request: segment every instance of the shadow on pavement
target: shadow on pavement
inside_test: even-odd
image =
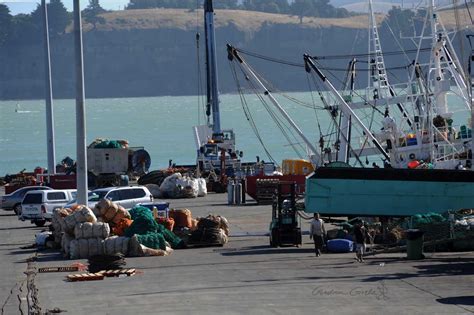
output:
[[[419,264],[412,267],[419,270],[411,273],[398,273],[374,276],[363,280],[365,282],[373,282],[385,280],[395,280],[411,278],[422,277],[452,276],[460,275],[465,276],[474,275],[474,262],[472,258],[442,258],[438,259],[431,259],[427,261],[427,264]]]
[[[39,262],[62,261],[67,260],[67,261],[69,260],[65,259],[61,253],[57,251],[51,251],[49,252],[41,252],[41,255],[38,256],[36,261]]]
[[[9,255],[19,255],[30,254],[36,252],[37,249],[36,248],[32,248],[30,249],[24,249],[9,251],[11,252],[7,254]]]
[[[125,297],[142,296],[149,296],[161,294],[169,294],[178,293],[183,294],[196,293],[210,291],[216,291],[220,292],[224,290],[244,288],[260,287],[273,286],[278,286],[285,285],[296,284],[300,285],[301,283],[306,281],[313,284],[315,280],[321,280],[325,281],[329,280],[350,279],[354,278],[354,276],[341,276],[339,277],[298,277],[287,279],[260,279],[244,281],[243,280],[244,284],[235,284],[220,286],[199,286],[188,288],[181,288],[177,290],[163,290],[151,292],[143,292],[125,295],[121,295]]]
[[[18,216],[12,211],[8,213],[0,213],[0,217],[6,216],[4,217],[11,216]]]
[[[456,297],[441,298],[436,300],[436,301],[442,304],[448,304],[461,305],[474,306],[474,296],[458,296]]]
[[[38,229],[44,229],[44,227],[37,227],[33,225],[27,225],[29,226],[12,227],[0,228],[0,231],[8,230],[12,230],[27,229],[35,228]]]
[[[226,256],[234,256],[255,255],[278,254],[295,254],[310,253],[314,253],[314,249],[310,248],[299,248],[292,246],[275,248],[265,245],[267,246],[259,246],[249,247],[243,248],[229,252],[222,252],[221,255]]]

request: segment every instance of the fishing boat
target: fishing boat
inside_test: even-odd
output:
[[[382,52],[372,11],[371,20],[373,48],[372,53],[372,85],[369,90],[372,96],[367,104],[348,102],[334,87],[310,56],[305,56],[306,69],[313,72],[333,95],[342,114],[350,119],[350,128],[341,128],[341,141],[353,157],[360,158],[365,150],[367,155],[377,153],[383,157],[385,169],[357,167],[358,168],[324,167],[318,168],[306,181],[307,192],[305,202],[307,212],[318,212],[333,215],[410,216],[418,213],[441,212],[474,207],[474,183],[472,169],[474,145],[472,139],[472,124],[473,118],[471,80],[465,73],[446,30],[442,24],[433,1],[428,1],[425,26],[428,32],[420,36],[417,56],[422,46],[422,41],[428,39],[432,42],[428,64],[422,64],[420,60],[415,60],[412,78],[405,86],[403,94],[395,94],[396,89],[388,83]],[[366,106],[385,108],[381,122],[382,128],[376,133],[361,121],[356,110]],[[354,146],[347,140],[356,125],[362,130],[363,142],[367,148]],[[448,98],[449,94],[456,95],[459,113],[454,112],[454,102]]]
[[[217,64],[214,19],[214,12],[212,0],[205,0],[204,5],[205,50],[206,54],[206,108],[207,124],[193,127],[194,136],[197,154],[196,164],[198,173],[210,181],[210,187],[215,186],[213,190],[221,191],[225,190],[226,182],[226,175],[233,176],[236,169],[240,171],[243,152],[236,149],[235,132],[231,129],[222,129],[221,127]]]
[[[472,124],[474,114],[472,107],[471,79],[465,74],[446,29],[441,23],[433,1],[429,1],[422,33],[418,38],[418,47],[409,82],[398,85],[391,85],[388,79],[374,15],[370,9],[369,85],[362,93],[352,90],[337,90],[325,73],[317,58],[308,55],[304,55],[305,69],[320,86],[320,96],[338,131],[329,138],[320,136],[318,150],[281,108],[282,113],[307,145],[308,155],[316,169],[306,180],[305,208],[308,213],[318,212],[329,215],[404,216],[421,213],[474,208],[474,188],[472,168],[472,154],[474,147],[472,139]],[[230,46],[228,52],[250,79],[261,87],[263,93],[277,108],[281,107],[260,78],[239,54],[238,50]],[[421,52],[426,50],[422,46],[428,39],[430,43],[430,56],[427,62],[421,62]],[[348,76],[351,82],[355,76],[355,59],[350,62]],[[448,95],[455,95],[461,108],[454,111]],[[384,168],[374,162],[373,167],[367,167],[369,157],[378,157]],[[376,121],[374,113],[380,115],[380,120]],[[370,122],[364,121],[364,117],[370,117]],[[369,1],[369,9],[373,4]]]

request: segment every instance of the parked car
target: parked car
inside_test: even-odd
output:
[[[31,191],[25,194],[21,204],[22,211],[19,219],[23,221],[29,220],[38,226],[43,226],[47,221],[51,221],[52,217],[52,213],[55,208],[64,207],[65,205],[76,197],[76,190],[45,190],[43,191]]]
[[[88,207],[92,209],[102,199],[108,199],[121,206],[128,210],[132,208],[137,204],[141,203],[145,203],[153,201],[153,197],[147,187],[143,186],[130,186],[128,187],[115,187],[101,188],[93,190],[88,196]],[[78,202],[74,200],[70,202],[64,207],[71,207]]]
[[[9,194],[4,195],[1,200],[1,207],[5,210],[13,210],[17,215],[21,215],[21,203],[26,193],[30,191],[39,190],[52,190],[52,188],[45,186],[28,186],[20,188],[13,192]]]

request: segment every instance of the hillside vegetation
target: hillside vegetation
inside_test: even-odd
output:
[[[107,31],[116,30],[147,29],[161,29],[165,28],[174,29],[178,29],[186,31],[195,30],[202,27],[203,23],[203,10],[197,10],[192,11],[184,9],[141,9],[139,10],[129,10],[108,12],[101,15],[107,21],[103,24],[96,25],[97,30]],[[283,25],[292,24],[307,28],[311,28],[332,27],[332,26],[358,29],[367,27],[368,21],[367,15],[362,15],[345,18],[326,18],[304,17],[302,25],[297,16],[238,10],[218,10],[215,19],[216,27],[218,28],[227,26],[231,24],[235,25],[238,29],[244,32],[254,32],[259,30],[264,24]],[[84,25],[86,31],[92,29],[92,25]],[[383,15],[377,15],[379,21],[383,20]]]
[[[203,20],[203,10],[171,9],[140,9],[138,10],[132,10],[114,11],[100,14],[105,20],[105,24],[97,24],[96,29],[102,31],[152,29],[177,29],[185,31],[190,31],[202,28]],[[245,32],[255,32],[261,29],[262,25],[299,25],[304,28],[317,28],[338,27],[356,29],[363,29],[367,28],[368,22],[368,15],[363,14],[344,18],[326,18],[304,17],[302,25],[297,16],[291,15],[274,14],[254,11],[232,10],[218,10],[215,19],[216,27],[218,28],[227,26],[231,24],[235,25],[238,30]],[[440,18],[447,28],[453,28],[456,26],[454,10],[445,10],[440,13]],[[467,9],[458,10],[461,25],[465,27],[472,26]],[[377,21],[379,24],[384,20],[385,14],[376,14]],[[92,25],[85,23],[84,26],[85,31],[89,31],[93,29]],[[72,24],[67,30],[72,31]]]

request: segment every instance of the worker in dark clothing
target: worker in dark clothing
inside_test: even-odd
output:
[[[366,234],[366,230],[361,221],[358,221],[355,225],[354,230],[354,234],[356,246],[356,260],[359,262],[363,262],[363,256],[365,252],[366,247],[365,240]]]

